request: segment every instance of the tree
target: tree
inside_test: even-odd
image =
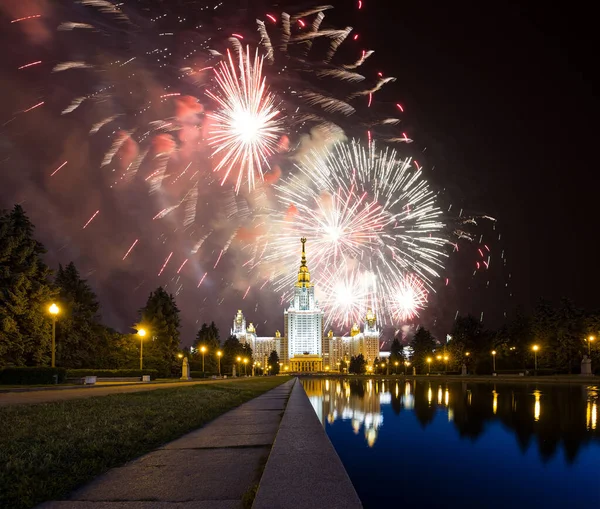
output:
[[[0,365],[40,365],[49,361],[51,345],[51,321],[47,314],[48,305],[54,300],[56,293],[49,284],[48,279],[51,272],[42,259],[45,249],[33,236],[34,227],[20,205],[16,205],[10,213],[0,213]]]
[[[364,374],[366,371],[366,361],[364,358],[363,354],[359,354],[358,356],[354,356],[350,358],[349,372],[356,374]]]
[[[160,287],[150,294],[145,307],[140,310],[141,316],[140,327],[144,327],[148,331],[148,335],[144,345],[144,363],[146,367],[158,369],[162,376],[169,376],[176,362],[176,355],[179,349],[180,337],[179,329],[180,325],[179,311],[173,295],[167,293],[164,288]]]
[[[403,360],[403,351],[399,340],[396,336],[391,344],[390,351],[389,362],[391,363],[391,367],[395,367],[395,363],[398,362],[398,365],[402,364]]]
[[[280,370],[279,361],[279,357],[276,351],[274,349],[270,354],[268,360],[268,365],[271,366],[269,370],[269,373],[275,375],[279,374]]]
[[[468,360],[470,366],[474,373],[477,371],[477,367],[483,365],[491,372],[491,352],[493,348],[490,334],[485,333],[479,320],[471,315],[465,316],[457,316],[451,333],[452,339],[448,345],[448,352],[450,359],[450,364],[457,368]]]
[[[96,296],[85,280],[81,279],[80,275],[72,261],[64,269],[60,264],[55,280],[55,284],[58,291],[61,304],[61,315],[56,327],[57,353],[57,365],[69,368],[96,367],[101,356],[108,352],[102,350],[102,345],[98,340],[103,331],[99,321],[99,305]]]
[[[202,355],[201,348],[204,346],[206,350],[204,357],[205,365],[205,371],[210,372],[215,372],[218,370],[216,353],[221,347],[218,329],[213,321],[210,325],[203,323],[201,327],[198,331],[193,345],[194,349],[194,353],[193,358],[195,362],[202,362]]]
[[[227,374],[233,374],[233,366],[236,365],[236,371],[239,376],[241,364],[238,366],[237,357],[243,358],[245,351],[242,344],[239,341],[235,335],[230,335],[223,345],[223,355],[221,361],[221,365],[222,373]]]
[[[416,332],[411,343],[411,346],[413,350],[413,364],[423,373],[427,369],[427,358],[433,356],[433,351],[436,345],[434,337],[428,330],[421,326]]]

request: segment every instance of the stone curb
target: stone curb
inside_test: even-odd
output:
[[[317,416],[300,381],[296,379],[277,434],[261,479],[252,509],[313,509],[317,508],[338,509],[362,509],[362,504],[342,463]]]

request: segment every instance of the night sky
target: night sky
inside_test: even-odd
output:
[[[416,142],[411,146],[427,169],[427,177],[441,190],[454,211],[459,208],[497,218],[496,230],[488,236],[502,235],[502,240],[493,244],[493,269],[487,276],[473,278],[468,252],[452,258],[448,266],[449,287],[442,284],[418,322],[431,327],[440,335],[450,327],[456,312],[484,315],[484,324],[495,327],[520,304],[529,310],[541,295],[554,300],[566,295],[587,310],[595,309],[600,276],[595,266],[595,227],[598,217],[592,165],[592,113],[598,108],[591,81],[591,32],[585,13],[505,6],[493,10],[480,4],[454,3],[443,7],[433,4],[366,0],[359,12],[355,2],[338,1],[326,19],[337,26],[354,26],[365,46],[376,51],[365,70],[395,76],[397,81],[373,97],[381,105],[403,103],[402,127]],[[130,201],[139,215],[145,213],[142,195],[106,197],[100,177],[94,176],[94,194],[80,201],[68,195],[84,181],[79,176],[66,188],[35,176],[37,167],[46,172],[65,155],[52,152],[57,145],[80,158],[77,176],[98,164],[98,148],[92,143],[81,144],[77,133],[90,125],[68,124],[67,137],[52,120],[57,114],[49,110],[35,120],[10,123],[0,129],[1,170],[6,178],[0,189],[0,207],[8,208],[20,201],[38,226],[38,237],[48,245],[50,265],[74,260],[101,298],[105,320],[124,333],[152,288],[168,281],[146,272],[164,262],[164,253],[144,252],[148,262],[126,267],[116,265],[132,235],[114,232],[123,198]],[[204,297],[215,298],[216,283],[195,292],[195,283],[177,298],[184,317],[184,343],[189,343],[197,323],[213,320],[226,331],[238,306],[259,326],[259,334],[269,334],[283,326],[283,309],[269,290],[254,295],[251,301],[242,301],[242,291],[229,291],[223,305],[202,304]],[[5,72],[0,87],[0,124],[10,119],[12,112],[40,97],[59,102],[72,93],[61,88],[46,90],[54,84],[38,77],[22,83],[22,75]],[[4,55],[6,70],[61,48],[57,41],[42,50],[40,41],[23,44],[13,26],[0,40],[14,50]],[[80,232],[82,218],[108,200],[113,212],[98,217],[95,246]],[[224,259],[221,270],[225,278],[237,261]],[[52,16],[54,2],[34,2]],[[1,23],[15,16],[8,2]],[[499,267],[499,251],[505,250],[507,267]],[[299,3],[285,2],[278,5],[298,7]],[[23,179],[21,166],[27,167],[27,179]],[[205,269],[195,268],[194,280]]]

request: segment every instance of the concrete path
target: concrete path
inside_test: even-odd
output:
[[[113,384],[104,386],[80,386],[76,388],[67,388],[21,392],[8,392],[0,393],[0,406],[44,403],[109,395],[165,389],[179,387],[185,387],[196,384],[227,383],[233,379],[220,379],[218,380],[211,380],[183,382],[135,383],[122,384],[122,385]]]
[[[243,498],[259,481],[281,421],[292,387],[297,381],[293,379],[221,416],[205,426],[119,468],[113,469],[72,494],[68,500],[43,503],[38,509],[241,509]]]

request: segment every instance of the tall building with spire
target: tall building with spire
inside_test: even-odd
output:
[[[323,370],[323,337],[324,315],[315,298],[314,287],[310,280],[310,274],[307,264],[305,247],[307,238],[302,238],[301,262],[292,300],[284,313],[285,344],[283,361],[290,371],[310,372]]]
[[[308,268],[306,256],[306,239],[302,238],[301,261],[292,297],[287,308],[284,312],[284,337],[277,330],[274,337],[259,337],[253,323],[248,324],[241,310],[235,315],[231,332],[240,342],[249,344],[253,351],[254,361],[264,365],[273,349],[277,352],[284,371],[295,372],[308,372],[347,370],[350,357],[362,354],[371,370],[375,360],[380,356],[379,343],[380,331],[377,325],[375,313],[369,309],[366,314],[362,333],[357,323],[353,325],[349,336],[334,337],[332,330],[324,337],[324,314],[315,297],[315,288]]]

